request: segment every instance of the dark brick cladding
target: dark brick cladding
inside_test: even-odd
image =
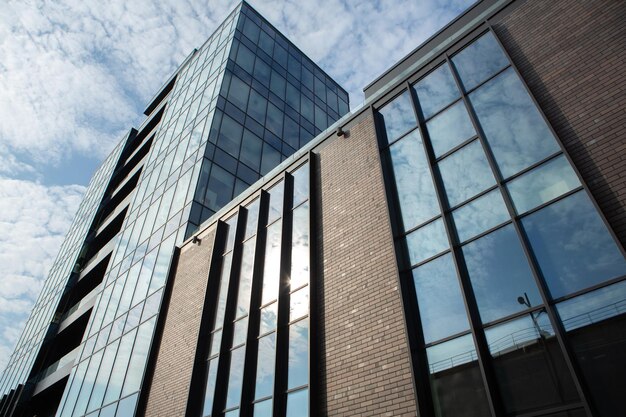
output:
[[[215,227],[212,227],[200,234],[201,245],[189,244],[182,247],[173,285],[161,342],[155,364],[154,376],[149,391],[145,415],[152,417],[167,417],[184,416],[187,402],[199,331],[203,305],[205,296],[212,250],[215,234]]]
[[[369,117],[352,127],[348,138],[340,138],[323,148],[316,159],[317,207],[318,276],[314,281],[317,285],[319,331],[317,341],[320,357],[319,397],[312,400],[321,405],[321,414],[331,416],[416,416],[416,409],[397,267],[373,120]]]
[[[526,1],[493,27],[565,146],[622,244],[626,243],[626,124],[626,2],[617,0],[553,0],[549,1]]]

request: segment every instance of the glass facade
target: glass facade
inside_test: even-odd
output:
[[[119,231],[110,236],[111,255],[104,264],[103,279],[92,291],[97,296],[79,347],[74,350],[75,360],[56,414],[60,417],[95,415],[125,416],[133,414],[138,402],[174,249],[204,221],[348,111],[348,94],[281,34],[245,3],[240,3],[201,48],[193,52],[177,72],[153,131],[145,141],[145,153],[132,174],[135,182],[128,198],[130,202],[119,219]],[[86,245],[85,239],[126,142],[122,141],[95,175],[25,331],[2,379],[3,394],[26,381],[71,272],[81,261],[76,259]],[[240,363],[246,355],[246,344],[256,246],[256,232],[261,200],[250,206],[245,242],[230,242],[231,248],[243,245],[243,254],[236,316],[222,326],[236,329],[225,356],[231,365],[227,401],[222,408],[239,408],[244,373]],[[270,218],[277,212],[280,218],[266,228],[273,248],[266,253],[268,273],[264,286],[275,303],[264,308],[265,316],[276,310],[280,282],[281,242],[287,216],[276,202],[286,195],[276,187],[272,194]],[[293,267],[293,275],[299,287],[308,281],[308,256],[301,256],[307,248],[298,247]],[[308,217],[308,206],[304,202],[294,213],[294,240],[308,239],[308,229],[303,225]],[[279,343],[275,335],[265,334],[259,345],[265,355]],[[294,298],[298,305],[293,314],[302,314],[306,290],[301,290]],[[306,337],[306,329],[301,322],[291,333]],[[216,368],[210,367],[208,378],[223,378]],[[47,371],[46,376],[68,360],[69,356]],[[272,375],[265,375],[265,385],[271,386]],[[296,200],[309,191],[299,188]],[[227,285],[222,296],[225,303],[228,289]],[[228,313],[224,303],[220,315]],[[306,389],[304,383],[295,388]]]
[[[216,293],[207,292],[207,297],[212,297],[207,314],[213,318],[209,331],[208,352],[204,366],[203,390],[191,386],[191,392],[204,392],[201,416],[252,414],[256,416],[273,415],[274,410],[281,415],[286,406],[287,415],[308,416],[309,356],[309,306],[310,256],[309,163],[305,162],[283,176],[256,195],[217,226],[225,232],[217,234],[213,256],[220,260],[212,263],[209,280],[218,280]]]
[[[614,371],[626,365],[622,353],[624,349],[624,289],[626,266],[623,250],[619,247],[561,147],[492,31],[487,30],[459,50],[451,50],[435,68],[377,110],[381,152],[390,186],[388,191],[404,289],[406,314],[419,317],[414,330],[417,335],[415,360],[427,362],[430,395],[435,416],[534,415],[577,415],[595,408],[606,416],[621,413],[619,389],[606,385],[606,375],[615,375],[613,382],[625,380]]]

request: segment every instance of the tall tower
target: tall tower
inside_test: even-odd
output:
[[[192,234],[203,221],[349,111],[348,96],[344,90],[245,2],[237,6],[200,49],[194,50],[151,101],[144,112],[147,118],[139,129],[132,129],[97,170],[0,382],[0,416],[54,415],[66,417],[90,415],[133,416],[142,388],[144,372],[150,354],[174,247]]]

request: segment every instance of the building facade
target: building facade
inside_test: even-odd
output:
[[[291,154],[243,192],[229,191],[219,207],[198,198],[198,185],[188,212],[200,213],[182,239],[172,241],[160,286],[146,292],[148,300],[123,304],[115,296],[115,285],[143,288],[130,272],[109,274],[103,281],[90,326],[78,340],[80,350],[66,366],[64,392],[56,415],[247,416],[369,415],[610,417],[624,414],[626,377],[626,215],[626,141],[621,130],[626,124],[623,54],[626,49],[626,5],[613,1],[572,2],[568,1],[490,0],[480,1],[365,88],[366,102],[309,141]],[[123,315],[123,328],[104,319],[110,300],[141,310]],[[108,162],[92,187],[104,187],[115,162]],[[240,120],[217,101],[222,125]],[[235,104],[242,88],[231,91],[233,71],[223,100]],[[136,261],[119,254],[120,269],[131,270]],[[39,380],[33,399],[46,394],[43,384],[53,373]],[[87,231],[71,230],[66,251],[81,244],[70,238]],[[232,134],[219,132],[207,141],[227,142]],[[211,185],[212,170],[204,170],[198,181]],[[88,192],[83,213],[99,203]],[[322,109],[314,82],[314,104],[331,116],[331,106]],[[254,27],[235,48],[257,38]],[[254,80],[238,74],[237,79],[254,89]],[[214,167],[222,158],[199,157]],[[251,114],[252,93],[243,87]],[[270,115],[266,115],[264,128],[272,132]],[[233,183],[246,180],[235,172]]]
[[[1,380],[1,415],[50,415],[71,416],[99,414],[125,416],[133,414],[142,389],[144,372],[151,350],[158,349],[153,340],[174,248],[214,213],[348,111],[348,94],[245,2],[236,7],[203,46],[190,55],[149,104],[145,112],[147,118],[138,130],[132,129],[94,175],[78,213]]]

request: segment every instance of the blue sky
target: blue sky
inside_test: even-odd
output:
[[[129,128],[141,124],[143,108],[156,91],[194,47],[199,47],[235,5],[235,1],[164,0],[159,2],[114,0],[103,2],[76,0],[49,2],[9,0],[0,8],[0,208],[0,370],[4,368],[71,222],[92,173]],[[249,0],[252,5],[349,92],[353,109],[363,102],[362,88],[473,3],[469,0],[396,0],[374,1],[320,0],[314,2],[263,0]]]

